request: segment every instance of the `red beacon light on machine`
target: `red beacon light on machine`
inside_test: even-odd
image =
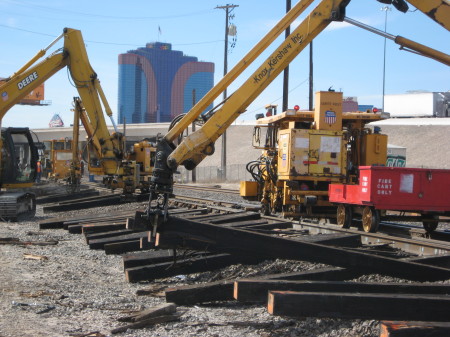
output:
[[[294,109],[287,109],[285,113],[288,115],[295,116],[298,111],[299,111],[300,107],[299,105],[296,105],[292,108]]]
[[[374,108],[368,109],[365,111],[368,113],[381,113],[382,111],[382,110],[375,107],[372,107]]]

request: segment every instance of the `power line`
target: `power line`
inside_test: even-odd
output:
[[[36,8],[41,9],[47,11],[52,10],[50,11],[56,12],[65,13],[73,15],[80,15],[86,17],[86,16],[95,18],[99,18],[121,20],[156,20],[177,18],[184,17],[202,15],[212,11],[211,9],[194,12],[182,14],[177,14],[162,16],[118,16],[98,14],[88,13],[69,10],[60,8],[56,8],[47,6],[39,5],[35,3],[26,2],[20,1],[21,2],[9,0],[11,1],[6,1],[15,5],[24,6],[27,8]]]
[[[20,28],[16,27],[12,27],[7,25],[0,24],[0,27],[2,27],[15,30],[21,31],[25,32],[39,35],[48,36],[56,38],[57,36],[53,34],[49,34],[33,31]]]
[[[255,109],[251,111],[244,112],[244,113],[240,115],[243,116],[253,113],[254,113],[260,110],[265,108],[264,106]],[[290,90],[289,89],[289,93],[290,93],[305,83],[309,80],[309,77],[304,80],[305,81],[300,82],[300,83]],[[276,99],[270,102],[269,104],[272,104],[282,99],[284,97],[282,96],[281,96]]]
[[[172,43],[172,45],[177,46],[185,45],[189,45],[206,44],[215,43],[219,42],[223,42],[223,40],[214,40],[212,41],[199,42],[185,43]]]
[[[58,35],[39,32],[20,28],[16,27],[12,27],[7,25],[0,24],[0,27],[8,28],[9,29],[21,31],[38,35],[47,36],[51,37],[56,38]],[[112,45],[127,46],[131,46],[135,47],[139,44],[122,43],[112,42],[99,41],[89,40],[85,40],[86,43],[92,43],[99,44]],[[187,43],[172,43],[173,46],[185,46],[189,45],[210,44],[224,41],[222,40],[214,40],[212,41],[195,42]]]

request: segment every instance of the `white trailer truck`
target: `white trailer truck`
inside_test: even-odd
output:
[[[450,92],[416,92],[412,93],[391,95],[386,95],[384,102],[384,111],[390,113],[391,118],[392,117],[450,117]]]

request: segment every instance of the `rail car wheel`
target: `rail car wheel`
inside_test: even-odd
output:
[[[380,221],[380,214],[378,210],[376,210],[372,207],[365,206],[363,210],[362,215],[362,220],[363,228],[365,232],[370,232],[372,233],[377,231]]]
[[[423,214],[422,217],[422,222],[423,226],[427,233],[430,233],[434,231],[438,226],[438,217],[434,215],[426,214],[428,215]]]
[[[351,226],[353,214],[351,206],[347,206],[340,204],[337,209],[337,224],[342,228],[348,228]]]

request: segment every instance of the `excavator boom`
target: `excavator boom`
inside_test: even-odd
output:
[[[247,107],[308,44],[333,21],[352,20],[345,17],[345,9],[351,0],[323,0],[302,22],[295,30],[255,72],[249,78],[239,89],[234,92],[201,128],[186,138],[167,158],[167,166],[174,171],[180,164],[189,169],[193,169],[209,154],[214,151],[214,143],[240,114],[244,112]],[[408,2],[415,6],[445,28],[450,29],[449,0],[435,0],[431,1],[409,0]],[[409,49],[443,63],[449,65],[450,59],[448,55],[398,35],[392,39],[403,48]],[[166,142],[171,143],[189,124],[183,123],[186,119],[190,124],[198,115],[201,110],[194,107],[179,123],[165,137]],[[273,30],[262,39],[248,55],[254,56],[258,55],[254,50],[260,52],[270,44],[279,30]],[[311,2],[307,1],[300,1],[295,8],[295,13],[289,12],[280,22],[280,26],[284,26],[302,12]],[[254,58],[246,56],[232,71],[236,76],[244,69],[243,64],[247,67]],[[206,96],[213,92],[221,92],[229,82],[226,75]],[[390,2],[402,11],[408,8],[404,0],[380,0],[384,3]],[[205,107],[213,101],[209,100],[200,107]],[[229,81],[235,78],[230,76]]]
[[[101,154],[101,162],[105,174],[117,174],[117,162],[121,160],[123,155],[123,149],[120,134],[110,135],[104,116],[104,111],[112,119],[112,112],[106,99],[98,78],[89,61],[81,31],[69,28],[65,28],[62,35],[55,40],[46,48],[40,51],[13,75],[0,83],[0,92],[3,98],[0,102],[0,120],[11,107],[30,92],[43,83],[61,69],[67,67],[85,107],[84,114],[82,120],[84,126],[95,139],[96,150]],[[62,38],[64,39],[64,47],[57,50],[45,59],[40,60],[49,48]]]
[[[312,1],[302,0],[281,20],[279,25],[264,37],[217,85],[162,138],[157,142],[157,153],[155,166],[151,180],[151,193],[146,214],[142,217],[146,226],[153,225],[155,232],[160,224],[167,220],[167,209],[168,197],[172,191],[173,179],[173,173],[179,165],[183,165],[188,169],[193,169],[208,155],[214,154],[214,143],[251,103],[289,64],[305,47],[333,21],[343,21],[345,17],[345,9],[351,0],[322,0],[317,6],[247,80],[211,114],[207,116],[207,120],[201,128],[187,136],[176,148],[173,142],[199,115],[244,69],[282,32],[281,27],[286,28]],[[450,26],[449,0],[434,0],[430,1],[416,0],[407,1],[416,7],[448,30]],[[399,37],[397,43],[448,64],[448,55],[439,52],[410,40]],[[377,0],[380,2],[393,5],[402,12],[408,11],[408,6],[405,0]],[[137,215],[135,221],[140,227],[142,223]]]
[[[214,143],[251,103],[289,64],[307,45],[333,21],[342,21],[345,16],[345,9],[350,0],[322,0],[318,5],[285,40],[260,66],[223,104],[208,120],[199,130],[188,136],[175,148],[172,141],[181,134],[191,121],[198,117],[198,105],[206,101],[201,101],[182,119],[178,128],[176,126],[163,138],[157,142],[157,154],[152,176],[149,202],[144,221],[141,221],[142,216],[137,215],[135,221],[136,226],[140,226],[144,222],[144,226],[148,226],[148,220],[154,228],[153,232],[156,233],[158,226],[166,221],[168,216],[168,198],[173,188],[173,173],[179,165],[183,165],[188,169],[192,169],[206,157],[214,152]],[[207,94],[208,99],[214,99],[218,93],[224,90],[232,79],[243,71],[283,30],[275,29],[265,36],[249,54],[250,58],[241,60],[232,71],[233,76],[223,80],[210,91],[215,94]],[[311,2],[307,0],[302,0],[281,20],[283,28],[295,19]]]
[[[433,20],[448,30],[450,30],[450,4],[449,0],[408,0],[408,2],[414,6]]]
[[[189,127],[194,120],[226,89],[228,85],[234,81],[281,33],[289,27],[293,22],[314,0],[301,0],[289,11],[283,19],[269,31],[261,41],[257,44],[243,57],[241,61],[236,64],[202,99],[184,116],[182,120],[173,127],[165,136],[166,141],[172,142]]]
[[[168,165],[173,170],[182,164],[191,169],[195,167],[206,156],[205,150],[220,137],[231,124],[251,103],[288,65],[309,43],[333,21],[342,21],[345,16],[345,8],[349,0],[327,0],[321,2],[286,39],[245,82],[242,86],[235,91],[204,125],[201,129],[187,137],[168,157]],[[265,44],[264,40],[259,43]]]
[[[0,118],[1,120],[12,106],[13,106],[30,92],[35,89],[60,70],[67,65],[67,58],[65,54],[61,52],[61,53],[54,54],[45,59],[45,61],[16,73],[9,78],[0,82],[0,95],[2,95],[2,100],[0,100]]]

